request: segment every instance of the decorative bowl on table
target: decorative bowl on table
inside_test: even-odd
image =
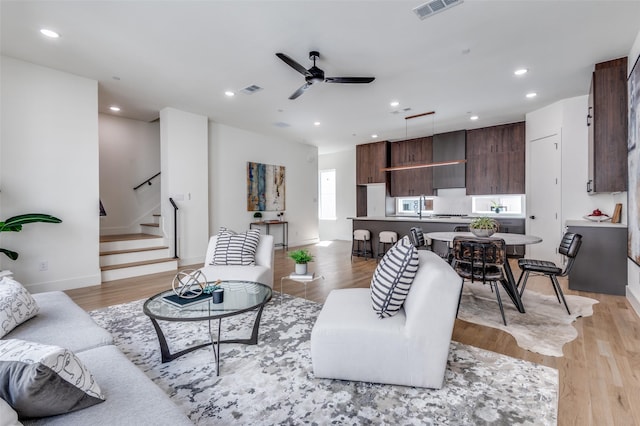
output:
[[[496,231],[493,229],[474,228],[470,228],[470,232],[476,236],[476,237],[480,237],[483,238],[492,236]]]
[[[480,237],[484,238],[492,236],[494,233],[498,231],[499,226],[498,222],[494,219],[489,217],[478,217],[472,221],[469,225],[469,229],[476,237]]]

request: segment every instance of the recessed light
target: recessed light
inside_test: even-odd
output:
[[[40,30],[41,34],[42,34],[50,38],[59,38],[60,36],[57,32],[44,28]]]
[[[225,91],[225,96],[230,97],[236,96],[234,95],[236,94],[232,91]]]
[[[473,120],[474,121],[479,119],[479,116],[475,115],[471,116],[470,115],[470,120]]]
[[[526,96],[528,98],[533,98],[537,96],[537,93],[533,92],[529,93],[527,93]]]
[[[112,111],[117,112],[121,110],[119,107],[115,106],[110,106],[109,110],[110,109]]]
[[[320,126],[321,123],[318,121],[316,121],[312,124],[314,124],[314,126]]]
[[[396,107],[399,106],[399,102],[397,101],[392,101],[391,103],[390,101],[390,106],[392,107]]]
[[[514,73],[516,76],[520,76],[526,74],[528,71],[528,69],[524,68],[520,69],[518,69],[514,71]]]
[[[372,138],[374,139],[378,137],[378,135],[376,134],[372,134],[371,137]]]

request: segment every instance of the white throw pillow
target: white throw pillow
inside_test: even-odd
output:
[[[405,300],[419,267],[419,259],[417,250],[406,235],[390,249],[389,249],[378,265],[374,273],[371,283],[372,306],[377,315],[381,318],[391,317],[397,313],[401,308]]]
[[[260,239],[260,233],[259,229],[249,230],[243,233],[236,233],[221,226],[218,236],[211,265],[237,265],[248,266],[255,265],[255,256]]]
[[[20,418],[36,418],[67,413],[88,407],[104,401],[105,397],[93,376],[79,359],[69,350],[56,346],[43,344],[17,339],[0,340],[0,397],[8,403],[18,414]]]
[[[0,338],[2,338],[17,326],[36,315],[39,311],[39,307],[29,292],[18,282],[11,278],[5,276],[0,281]]]

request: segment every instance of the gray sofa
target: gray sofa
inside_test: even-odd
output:
[[[71,350],[84,363],[95,378],[106,397],[106,401],[78,411],[56,416],[22,421],[24,425],[86,425],[90,424],[117,425],[189,425],[193,424],[172,400],[115,347],[110,333],[97,325],[89,315],[62,292],[48,292],[33,295],[40,308],[39,314],[20,325],[7,334],[3,339],[19,339],[59,346]]]

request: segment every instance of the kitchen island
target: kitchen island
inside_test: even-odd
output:
[[[378,244],[378,236],[381,231],[393,231],[397,233],[399,239],[408,234],[411,227],[420,227],[425,234],[429,232],[438,232],[453,231],[456,226],[468,226],[475,217],[464,215],[430,215],[421,217],[415,216],[358,217],[349,217],[352,221],[352,230],[359,229],[365,229],[371,232],[373,254],[377,256]],[[500,223],[500,232],[524,233],[524,218],[505,216],[495,218]],[[448,248],[447,243],[440,241],[432,241],[432,250],[440,255],[446,255]],[[509,257],[522,257],[524,253],[524,246],[509,246]]]

